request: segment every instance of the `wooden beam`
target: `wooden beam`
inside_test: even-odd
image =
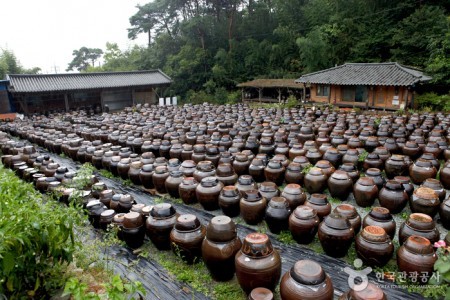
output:
[[[68,95],[66,92],[64,95],[65,107],[65,111],[68,112],[69,110],[69,106]]]

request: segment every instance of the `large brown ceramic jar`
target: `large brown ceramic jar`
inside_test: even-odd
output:
[[[280,192],[276,184],[273,182],[266,181],[266,182],[261,183],[259,189],[260,194],[269,201],[274,197],[276,197],[280,195]]]
[[[327,185],[327,177],[323,172],[321,169],[313,167],[309,171],[305,176],[304,180],[304,184],[305,188],[310,194],[317,193],[321,193],[326,189]]]
[[[123,239],[129,247],[134,249],[140,247],[143,243],[145,234],[145,230],[143,218],[141,214],[136,212],[129,212],[124,215],[123,220],[122,226],[121,235]]]
[[[340,170],[335,171],[327,181],[329,191],[331,196],[334,197],[338,198],[342,200],[346,200],[349,195],[352,191],[353,187],[353,183],[351,179],[348,175],[347,172]]]
[[[386,181],[382,175],[381,170],[376,168],[371,168],[365,171],[367,172],[365,173],[366,177],[370,177],[375,181],[373,182],[377,185],[379,192],[383,188]]]
[[[166,250],[170,249],[170,234],[177,219],[178,215],[172,205],[168,203],[162,203],[154,206],[150,212],[148,217],[146,221],[146,231],[147,235],[154,244],[159,250]]]
[[[293,145],[290,149],[288,155],[289,160],[293,160],[295,157],[299,156],[303,156],[306,154],[306,150],[304,150],[301,144],[293,144]]]
[[[439,213],[440,219],[442,224],[446,229],[450,229],[450,198],[440,204]]]
[[[408,170],[409,166],[407,162],[405,161],[405,157],[402,155],[392,155],[385,163],[385,170],[387,178],[391,179],[395,177],[396,176],[404,176],[408,175]]]
[[[228,163],[221,163],[223,164],[219,164],[216,170],[216,178],[226,186],[230,185],[234,185],[237,182],[238,176],[234,170],[232,165]]]
[[[343,157],[342,162],[345,163],[351,163],[356,166],[358,166],[359,160],[359,154],[358,150],[354,149],[349,149]]]
[[[281,195],[283,197],[288,201],[291,212],[292,211],[299,205],[303,205],[306,200],[306,195],[300,185],[296,184],[289,184],[285,186]]]
[[[240,202],[241,196],[238,190],[235,186],[231,185],[233,186],[225,186],[222,190],[219,196],[218,202],[220,207],[225,215],[230,217],[234,217],[239,215],[240,211]]]
[[[211,176],[213,177],[207,177],[203,178],[199,185],[197,186],[196,191],[196,195],[198,202],[202,205],[205,210],[214,210],[219,208],[218,201],[219,196],[220,192],[224,186],[221,182],[216,179],[218,178]]]
[[[304,175],[302,172],[302,168],[300,164],[299,163],[291,162],[286,169],[285,178],[286,183],[294,183],[303,184],[303,181]]]
[[[362,177],[357,181],[353,187],[353,193],[356,202],[358,206],[365,207],[372,206],[374,202],[378,196],[378,188],[375,184],[373,179],[370,177]]]
[[[314,165],[315,164],[322,159],[322,153],[316,148],[312,148],[308,150],[305,156],[309,161],[310,163]]]
[[[319,160],[314,166],[322,170],[323,172],[327,177],[328,179],[336,170],[335,168],[329,161],[325,160]]]
[[[410,166],[409,170],[409,174],[411,178],[412,182],[418,185],[424,182],[426,179],[431,178],[435,178],[437,174],[437,170],[434,167],[431,162],[423,159],[419,158],[415,163]]]
[[[113,156],[111,159],[110,165],[109,168],[110,172],[115,176],[119,176],[118,171],[118,165],[121,159],[120,156]]]
[[[179,190],[179,186],[183,180],[185,178],[184,177],[181,171],[171,171],[170,173],[169,171],[169,176],[165,181],[165,187],[169,195],[174,198],[180,198]]]
[[[280,161],[270,160],[267,166],[264,170],[265,177],[267,181],[271,181],[275,183],[279,186],[281,186],[284,180],[285,168]]]
[[[203,260],[214,279],[220,281],[228,281],[234,276],[235,270],[235,263],[234,265],[235,256],[242,246],[241,240],[237,236],[237,231],[235,223],[227,216],[217,216],[212,218],[206,229],[206,237],[202,243],[202,254]]]
[[[424,187],[420,187],[415,190],[412,196],[409,201],[412,212],[417,213],[423,213],[428,215],[433,218],[437,213],[439,209],[440,203],[439,198],[436,192],[430,188]]]
[[[185,204],[190,204],[195,203],[197,202],[196,193],[196,189],[198,185],[198,182],[192,177],[187,177],[183,179],[178,188],[180,197]]]
[[[423,187],[427,187],[433,189],[438,195],[440,202],[444,201],[446,195],[446,191],[443,187],[440,181],[436,179],[433,178],[429,178],[425,180],[422,185]]]
[[[206,177],[216,176],[215,175],[215,168],[213,164],[209,161],[201,161],[197,163],[196,169],[193,174],[193,176],[196,180],[197,182],[201,182],[202,179]]]
[[[393,180],[389,180],[381,190],[379,193],[379,198],[380,206],[384,207],[389,209],[390,213],[395,214],[401,212],[407,204],[409,198],[407,194],[402,185],[398,182]]]
[[[240,200],[240,212],[241,216],[246,223],[251,225],[255,225],[263,220],[267,204],[267,200],[263,197],[261,195],[257,190],[250,190],[245,192],[243,197]]]
[[[157,192],[162,194],[167,192],[165,185],[166,180],[169,176],[169,172],[167,167],[165,166],[157,166],[155,170],[152,177],[153,183],[155,188]]]
[[[358,257],[362,259],[364,263],[370,266],[377,267],[381,267],[387,264],[392,257],[394,252],[394,246],[389,237],[386,233],[383,228],[376,226],[367,226],[358,235],[355,240],[355,246]]]
[[[323,155],[322,159],[325,160],[329,161],[335,168],[338,168],[342,162],[342,154],[335,148],[330,148],[326,150],[326,151]]]
[[[130,164],[130,167],[128,173],[128,178],[136,185],[141,185],[142,183],[140,179],[140,172],[142,165],[143,164],[139,161],[135,161]]]
[[[363,169],[366,170],[370,168],[374,168],[383,169],[384,167],[384,163],[378,155],[379,154],[373,153],[369,153],[363,163]]]
[[[278,251],[274,249],[267,235],[260,233],[250,233],[245,238],[241,250],[236,254],[235,259],[236,276],[241,287],[248,295],[254,288],[263,287],[274,290],[281,276],[281,259]]]
[[[400,247],[397,252],[397,263],[398,267],[401,272],[406,272],[407,275],[412,277],[414,273],[419,274],[426,277],[430,276],[433,271],[434,264],[437,260],[437,256],[434,251],[432,245],[429,240],[423,237],[419,236],[410,236],[405,242],[405,244]]]
[[[333,211],[347,218],[349,221],[355,233],[355,236],[360,231],[361,227],[361,218],[354,206],[350,204],[339,204]]]
[[[206,234],[206,230],[195,215],[187,214],[179,215],[174,226],[170,234],[171,247],[174,253],[180,257],[184,261],[189,264],[196,263],[198,262],[201,255],[201,249],[203,240]]]
[[[409,176],[396,176],[395,175],[394,180],[398,182],[402,185],[409,197],[411,197],[414,191],[414,185],[412,184]]]
[[[373,207],[369,213],[365,216],[362,223],[362,227],[364,228],[368,226],[377,226],[383,228],[392,240],[394,238],[396,231],[396,223],[393,218],[388,209],[381,207]]]
[[[449,190],[450,188],[450,164],[446,163],[440,172],[440,181],[445,189]]]
[[[272,233],[279,234],[283,230],[288,230],[288,221],[291,211],[289,207],[289,202],[283,197],[273,197],[268,203],[265,214],[264,218],[269,228]]]
[[[294,239],[297,243],[304,244],[309,244],[314,238],[318,230],[319,225],[320,221],[315,210],[308,206],[303,205],[297,207],[289,217],[289,229]]]
[[[235,185],[242,196],[244,196],[246,191],[257,189],[257,185],[256,183],[250,175],[241,175],[238,179],[237,183]]]
[[[340,170],[347,172],[347,173],[352,180],[353,184],[360,178],[360,173],[356,166],[350,163],[344,163],[339,167],[339,171]]]
[[[305,201],[305,205],[315,210],[320,221],[322,221],[326,216],[330,214],[332,209],[331,205],[328,201],[327,196],[324,194],[318,194],[316,193],[311,195],[309,199]]]
[[[251,175],[256,182],[263,182],[265,179],[264,171],[265,167],[263,160],[259,158],[254,158],[251,163],[248,170],[248,174]]]
[[[247,155],[241,153],[236,155],[235,154],[235,158],[233,162],[233,168],[237,175],[243,175],[248,174],[250,163],[250,162]]]
[[[369,282],[366,288],[360,291],[356,291],[352,289],[351,289],[343,294],[339,299],[340,300],[364,300],[368,299],[373,300],[387,300],[387,298],[385,294],[382,289],[373,283]]]
[[[186,177],[192,177],[196,169],[196,165],[194,161],[190,160],[187,160],[183,161],[179,169],[183,174]]]
[[[118,174],[123,180],[127,180],[128,178],[128,172],[130,168],[130,164],[131,162],[130,158],[122,158],[117,165],[117,170]]]
[[[347,218],[337,213],[332,213],[326,217],[325,217],[324,221],[320,223],[318,232],[318,236],[321,244],[323,248],[327,255],[334,257],[341,257],[345,256],[352,243],[354,239],[355,234],[353,229],[350,223]]]
[[[143,165],[139,173],[139,177],[143,186],[147,189],[151,189],[154,188],[153,180],[153,176],[154,170],[153,165],[149,164],[145,165]]]
[[[282,278],[280,286],[280,294],[282,300],[295,300],[299,299],[306,300],[332,300],[334,296],[334,290],[332,282],[330,278],[323,270],[319,263],[311,260],[298,260],[288,273],[287,271]]]
[[[399,231],[399,235],[398,239],[401,246],[407,238],[413,235],[421,236],[429,240],[433,244],[438,241],[439,241],[440,235],[439,231],[436,227],[434,220],[429,216],[424,214],[418,213],[412,213],[408,218],[400,227]]]

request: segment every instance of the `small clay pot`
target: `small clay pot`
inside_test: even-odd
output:
[[[385,170],[387,178],[391,179],[395,177],[396,176],[404,176],[408,175],[408,170],[409,166],[404,156],[400,155],[392,155],[385,163]]]
[[[272,233],[279,234],[283,230],[288,230],[288,221],[291,210],[289,206],[289,202],[283,197],[273,197],[268,203],[265,213],[265,217],[264,218],[269,228]]]
[[[264,171],[265,165],[262,159],[258,158],[254,158],[251,163],[248,169],[248,174],[251,175],[256,182],[263,182],[265,179]]]
[[[221,163],[223,164],[219,164],[216,170],[216,176],[218,180],[222,182],[224,186],[233,185],[237,182],[238,178],[238,175],[234,170],[232,165],[228,163]]]
[[[236,276],[241,287],[248,295],[254,288],[263,287],[273,291],[278,283],[281,275],[281,259],[278,251],[273,248],[269,238],[266,234],[258,233],[250,233],[245,238],[241,250],[236,254],[235,259]]]
[[[295,300],[299,299],[310,300],[332,300],[333,298],[334,290],[332,282],[329,276],[325,273],[320,265],[313,260],[298,260],[291,269],[283,275],[280,285],[280,291],[281,299],[286,300]]]
[[[274,197],[276,197],[280,195],[280,192],[277,185],[275,183],[267,181],[260,183],[259,191],[261,195],[269,201]]]
[[[174,253],[180,257],[185,262],[189,264],[197,263],[202,254],[201,253],[202,243],[206,233],[206,229],[200,222],[195,215],[186,214],[178,216],[178,217],[174,226],[170,234],[171,247]]]
[[[394,252],[394,246],[389,237],[386,233],[383,228],[376,226],[367,226],[358,235],[355,240],[355,246],[358,257],[362,259],[364,263],[370,266],[377,267],[381,267],[387,264],[392,257]]]
[[[362,223],[362,227],[364,228],[368,226],[377,226],[383,228],[392,240],[394,238],[396,231],[396,223],[393,218],[388,209],[381,207],[373,207],[369,213],[365,216]]]
[[[381,170],[376,168],[371,168],[365,171],[367,172],[365,173],[366,177],[370,177],[375,181],[373,182],[377,185],[379,192],[383,188],[386,181],[382,175]]]
[[[223,212],[226,216],[233,217],[238,216],[240,212],[240,199],[241,197],[239,192],[237,188],[233,185],[229,186],[227,186],[223,187],[218,199],[218,203]]]
[[[357,181],[353,187],[353,193],[356,202],[358,206],[365,207],[372,206],[378,196],[378,188],[375,184],[373,179],[370,177],[362,177]]]
[[[438,195],[440,202],[444,201],[446,195],[446,191],[439,180],[432,178],[427,178],[422,184],[422,186],[430,188],[434,190]]]
[[[241,249],[242,245],[241,241],[237,235],[237,231],[235,223],[228,216],[217,216],[212,218],[206,229],[206,237],[202,243],[202,256],[206,266],[215,280],[222,281],[228,281],[234,276],[235,270],[235,266],[234,262],[236,253]]]
[[[409,202],[410,204],[411,211],[415,213],[423,213],[428,215],[433,218],[438,212],[440,204],[439,197],[435,191],[429,188],[425,187],[420,187],[415,190],[412,197],[411,197]]]
[[[216,177],[205,177],[196,188],[196,197],[198,201],[202,206],[206,210],[215,210],[219,208],[218,201],[219,196],[220,192],[224,186]]]
[[[248,300],[274,300],[274,296],[271,290],[261,287],[256,287],[258,288],[254,288],[250,293],[248,297]]]
[[[286,183],[292,183],[303,184],[303,181],[304,175],[302,171],[302,167],[299,163],[291,162],[286,169],[285,178]]]
[[[409,174],[411,178],[412,182],[418,185],[422,184],[426,179],[431,178],[435,178],[437,174],[437,169],[433,166],[431,162],[421,158],[420,158],[416,160],[416,162],[409,167]]]
[[[381,206],[389,209],[390,213],[395,214],[401,212],[407,204],[409,199],[408,195],[401,184],[398,182],[390,179],[380,191],[378,196],[379,200]]]
[[[244,197],[241,198],[240,203],[240,212],[241,216],[246,223],[251,225],[255,225],[263,220],[267,204],[267,200],[263,197],[261,195],[257,190],[250,190],[245,192]]]
[[[399,235],[398,239],[401,246],[407,238],[414,235],[421,236],[429,240],[433,244],[438,241],[439,241],[440,235],[439,231],[436,227],[434,220],[429,216],[424,214],[418,213],[412,213],[408,218],[400,227],[399,231]]]
[[[270,160],[266,168],[264,170],[265,177],[267,181],[271,181],[275,183],[279,186],[281,186],[284,180],[285,168],[280,161]]]
[[[166,190],[171,197],[176,198],[180,198],[179,189],[179,187],[182,182],[184,178],[183,174],[181,171],[177,170],[175,171],[171,171],[169,172],[169,176],[165,181],[165,186]]]
[[[330,203],[328,202],[327,195],[323,194],[312,194],[309,199],[305,202],[305,205],[315,210],[320,221],[322,221],[325,217],[331,213],[332,208]]]
[[[197,185],[198,187],[198,182],[192,177],[185,177],[181,182],[178,187],[178,189],[180,197],[185,204],[192,204],[197,202],[196,191]]]
[[[179,216],[176,212],[175,208],[171,204],[167,203],[161,203],[154,206],[150,212],[145,224],[146,224],[146,231],[147,235],[154,244],[159,250],[166,250],[170,249],[170,234],[175,224],[177,217]]]
[[[129,247],[134,249],[139,248],[143,244],[145,233],[145,228],[143,225],[144,223],[142,215],[136,212],[130,212],[125,214],[123,218],[122,229],[122,237],[123,239]]]
[[[318,230],[319,225],[320,221],[315,210],[305,205],[301,205],[303,206],[298,206],[290,216],[289,219],[289,229],[294,239],[297,243],[304,244],[309,244],[314,238]]]
[[[296,206],[303,205],[306,200],[306,195],[300,185],[296,184],[289,184],[287,185],[286,185],[281,194],[281,196],[285,198],[288,201],[289,205],[291,211],[295,210]]]
[[[152,176],[153,183],[155,188],[157,192],[162,194],[167,193],[166,186],[165,188],[165,183],[166,179],[170,176],[167,166],[157,166]]]
[[[331,196],[334,197],[338,198],[342,200],[346,200],[351,192],[352,192],[353,187],[353,183],[351,179],[345,171],[337,170],[337,171],[333,173],[327,182],[329,191]]]
[[[432,244],[429,240],[423,237],[413,235],[408,238],[402,246],[398,249],[397,254],[397,263],[398,267],[401,272],[406,272],[407,276],[410,277],[415,276],[412,274],[421,274],[421,276],[426,276],[423,278],[428,278],[433,271],[434,264],[438,258],[433,249]]]
[[[318,233],[319,240],[323,248],[327,255],[334,257],[342,257],[346,255],[354,239],[355,234],[353,229],[348,219],[345,217],[337,213],[332,213],[326,217],[325,217],[324,221],[320,223]]]
[[[311,194],[316,193],[322,193],[327,187],[327,177],[323,172],[321,169],[313,167],[314,168],[311,168],[309,172],[305,175],[304,182],[305,189]]]
[[[362,224],[361,218],[354,206],[349,204],[339,204],[334,210],[334,212],[338,213],[348,219],[353,229],[354,229],[355,235],[360,231],[361,227],[361,222]]]

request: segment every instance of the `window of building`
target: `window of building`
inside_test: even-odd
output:
[[[316,85],[316,95],[319,96],[329,96],[330,90],[330,86],[328,85]]]

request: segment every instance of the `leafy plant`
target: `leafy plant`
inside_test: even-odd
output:
[[[430,278],[430,283],[437,285],[441,285],[445,286],[445,300],[450,299],[450,256],[449,258],[450,247],[445,242],[441,240],[441,241],[435,243],[434,245],[437,249],[438,258],[434,265],[435,274],[436,276]],[[441,297],[444,295],[440,295]]]
[[[442,95],[437,95],[436,93],[430,92],[432,93],[425,93],[421,95],[417,96],[416,100],[418,104],[420,109],[424,110],[430,108],[434,110],[441,111],[450,111],[450,95],[446,94]]]
[[[367,157],[369,153],[365,150],[364,149],[360,155],[359,153],[358,160],[360,162],[364,162]]]
[[[307,175],[313,166],[312,164],[310,164],[306,165],[302,170],[302,173],[306,175],[306,173]]]
[[[114,174],[111,172],[107,170],[103,169],[101,169],[100,171],[99,169],[99,174],[104,177],[110,179],[115,178]]]
[[[288,245],[292,245],[296,243],[292,236],[291,232],[288,230],[284,230],[286,231],[281,231],[279,235],[278,236],[278,240],[283,243]]]

